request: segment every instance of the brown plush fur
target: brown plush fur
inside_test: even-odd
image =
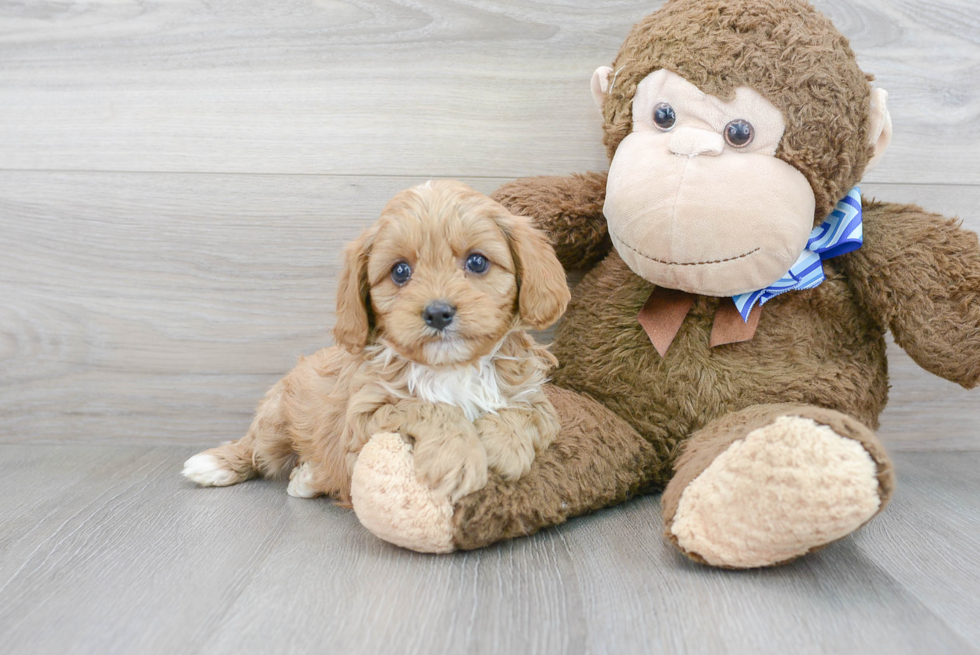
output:
[[[507,208],[530,216],[550,235],[565,266],[587,265],[606,256],[586,274],[557,333],[554,350],[561,364],[553,379],[562,390],[549,391],[562,421],[562,433],[518,483],[509,484],[493,477],[485,489],[462,500],[455,510],[455,541],[460,548],[474,548],[560,522],[570,516],[613,504],[640,490],[671,485],[664,501],[668,529],[679,495],[694,476],[754,422],[772,420],[775,412],[813,419],[862,444],[877,464],[882,507],[892,492],[893,478],[887,456],[872,433],[887,399],[886,330],[925,369],[970,388],[980,383],[980,251],[976,236],[950,220],[911,206],[864,201],[864,247],[824,263],[827,280],[815,289],[784,294],[766,303],[752,340],[709,349],[711,327],[721,299],[699,296],[664,358],[659,356],[636,318],[653,285],[631,272],[611,247],[602,212],[605,174],[525,179],[504,186],[494,194]],[[637,83],[654,70],[667,67],[710,94],[726,97],[740,84],[754,88],[784,112],[787,129],[776,155],[806,175],[817,199],[815,223],[823,221],[837,200],[858,182],[871,155],[869,121],[870,86],[843,37],[806,3],[790,0],[674,0],[636,25],[619,51],[604,104],[605,140],[611,158],[631,128],[631,102]]]
[[[961,228],[961,221],[925,211],[918,206],[871,202],[865,205],[865,246],[840,260],[840,267],[852,290],[856,301],[879,325],[891,331],[897,343],[925,370],[968,388],[975,388],[980,381],[980,251],[977,234]]]
[[[761,403],[790,402],[832,407],[851,414],[874,427],[886,401],[887,387],[884,332],[853,300],[853,293],[839,273],[826,266],[828,280],[814,290],[784,294],[765,304],[755,336],[749,341],[716,348],[708,348],[715,312],[722,299],[699,296],[664,359],[659,356],[636,317],[653,286],[630,271],[614,251],[582,281],[556,336],[554,351],[562,365],[555,375],[556,384],[590,395],[634,426],[641,435],[655,444],[663,460],[656,477],[661,486],[673,475],[671,465],[686,437],[716,418]]]
[[[336,339],[342,346],[326,348],[304,359],[270,390],[261,404],[245,438],[205,452],[227,473],[219,484],[233,484],[257,475],[276,476],[290,469],[297,458],[312,472],[309,492],[326,494],[348,504],[350,497],[350,475],[361,447],[377,432],[398,432],[414,440],[416,473],[432,488],[454,500],[485,485],[488,466],[506,479],[517,479],[529,469],[536,452],[545,449],[560,427],[541,386],[555,359],[521,328],[526,325],[540,329],[557,320],[570,297],[561,267],[543,236],[523,219],[459,182],[430,182],[397,195],[384,209],[381,219],[348,248],[338,296]],[[481,364],[492,367],[504,405],[474,418],[451,400],[452,390],[437,392],[448,398],[429,402],[418,397],[427,377],[468,371]],[[441,332],[424,324],[422,310],[433,301],[447,302],[457,309],[452,323]],[[487,272],[479,274],[463,270],[469,253],[479,252],[491,262]],[[403,285],[395,284],[390,272],[399,261],[412,265],[412,278]]]

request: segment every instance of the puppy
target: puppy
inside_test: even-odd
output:
[[[291,470],[288,493],[300,497],[327,495],[349,506],[351,473],[359,451],[374,433],[397,432],[414,445],[415,466],[420,479],[454,501],[486,485],[488,467],[507,479],[517,479],[529,470],[536,453],[546,448],[559,430],[559,420],[541,388],[556,359],[524,330],[546,328],[561,316],[570,298],[562,268],[544,235],[491,199],[456,181],[431,181],[398,194],[385,207],[379,220],[347,248],[338,291],[334,345],[305,358],[266,394],[245,437],[195,455],[185,463],[183,475],[203,486],[229,486],[259,475],[272,478]]]

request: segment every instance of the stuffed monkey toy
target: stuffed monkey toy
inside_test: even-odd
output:
[[[951,220],[915,207],[862,199],[857,184],[883,154],[893,133],[884,93],[860,70],[848,42],[825,17],[801,0],[672,0],[632,28],[611,67],[596,70],[591,90],[601,109],[610,164],[608,173],[522,179],[504,186],[494,196],[511,211],[531,217],[549,234],[565,269],[587,269],[554,339],[560,365],[548,394],[562,422],[562,433],[516,483],[492,477],[486,487],[451,506],[420,488],[412,468],[410,447],[401,440],[380,434],[363,451],[354,474],[354,506],[362,523],[380,537],[409,548],[437,552],[476,548],[536,531],[638,494],[661,490],[665,537],[693,560],[720,567],[747,568],[783,563],[848,535],[884,509],[894,489],[893,466],[874,432],[887,399],[886,331],[922,368],[970,389],[980,381],[980,253],[977,236]]]

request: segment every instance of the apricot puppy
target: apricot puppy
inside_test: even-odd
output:
[[[288,493],[302,498],[324,494],[349,505],[351,473],[359,451],[374,433],[397,432],[414,444],[414,461],[419,478],[453,502],[486,485],[488,466],[506,479],[517,479],[529,470],[535,455],[548,446],[560,427],[554,411],[541,388],[556,359],[524,330],[547,328],[562,315],[570,297],[563,270],[544,235],[491,199],[456,181],[432,181],[399,193],[385,207],[379,220],[347,248],[337,296],[336,345],[304,358],[266,394],[245,437],[193,456],[185,463],[183,475],[203,486],[228,486],[259,475],[272,478],[292,469]]]

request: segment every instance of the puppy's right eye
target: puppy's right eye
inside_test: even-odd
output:
[[[399,262],[392,267],[391,273],[391,277],[394,283],[401,286],[407,283],[411,277],[412,269],[406,262]]]
[[[489,262],[482,254],[476,253],[472,253],[468,257],[465,263],[465,269],[473,273],[482,274],[488,270],[489,266]]]

